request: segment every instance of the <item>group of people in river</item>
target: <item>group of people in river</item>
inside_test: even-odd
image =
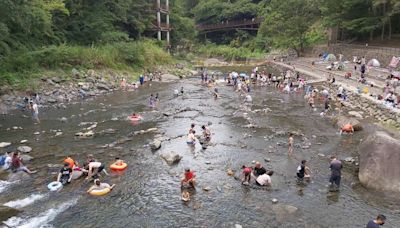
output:
[[[234,86],[234,91],[245,97],[244,103],[252,104],[251,89],[252,85],[264,86],[269,85],[273,85],[284,93],[297,92],[305,92],[305,97],[311,109],[315,111],[315,102],[319,97],[323,102],[323,110],[321,115],[325,115],[331,108],[331,101],[332,97],[327,89],[323,89],[321,92],[312,85],[308,85],[306,79],[301,76],[299,72],[288,70],[284,72],[278,77],[272,73],[260,72],[258,67],[255,67],[250,75],[233,71],[223,77],[228,86]],[[256,185],[264,186],[268,186],[272,184],[272,170],[267,171],[258,161],[254,167],[242,165],[242,183],[248,185],[253,178]],[[342,166],[341,161],[336,158],[336,156],[332,155],[330,165],[331,174],[329,181],[331,184],[330,190],[335,191],[339,189],[341,178],[341,172]],[[299,181],[310,181],[312,172],[308,165],[306,160],[301,160],[296,171],[296,176]],[[201,77],[202,83],[210,87],[215,80],[214,73],[210,78],[206,69],[201,72]],[[288,140],[288,157],[296,157],[293,152],[294,144],[294,135],[290,132]],[[338,100],[347,100],[346,90],[343,87],[339,87],[337,94]],[[340,133],[353,133],[355,128],[349,123],[340,128]],[[193,144],[195,138],[194,123],[188,133],[188,144]],[[331,83],[334,83],[335,80],[333,76]]]

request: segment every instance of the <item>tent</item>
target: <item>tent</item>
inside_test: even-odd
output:
[[[337,59],[335,55],[333,54],[328,54],[324,59],[324,61],[336,61]]]
[[[376,59],[371,59],[368,63],[367,65],[369,66],[376,67],[380,67],[380,64],[378,60]]]

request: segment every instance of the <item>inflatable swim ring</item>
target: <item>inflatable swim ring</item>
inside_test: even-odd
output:
[[[47,185],[47,186],[50,191],[55,191],[60,190],[63,186],[61,182],[54,181],[50,183]]]
[[[95,196],[102,196],[107,194],[111,191],[110,188],[104,188],[100,190],[94,190],[90,191],[90,193],[88,194]]]
[[[132,121],[139,121],[143,118],[139,115],[135,116],[128,116],[128,119]]]
[[[123,162],[125,163],[123,163],[120,165],[119,165],[115,163],[114,163],[110,165],[110,169],[115,170],[123,170],[127,168],[127,163]]]

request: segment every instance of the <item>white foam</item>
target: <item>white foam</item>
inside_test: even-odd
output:
[[[12,184],[16,182],[11,182],[0,180],[0,193],[4,191],[6,189]]]
[[[73,206],[77,203],[78,199],[74,199],[69,201],[68,201],[46,211],[42,213],[35,217],[29,218],[12,217],[8,219],[8,220],[4,222],[7,226],[11,227],[26,228],[38,228],[49,227],[49,223],[55,219],[59,214],[65,211],[69,208]]]
[[[5,206],[13,208],[18,209],[22,208],[31,204],[38,200],[42,199],[48,196],[44,194],[32,194],[32,195],[26,198],[22,199],[20,199],[8,202],[4,204]]]

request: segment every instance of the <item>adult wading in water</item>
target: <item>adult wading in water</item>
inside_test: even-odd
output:
[[[334,155],[332,155],[330,164],[331,176],[329,181],[331,184],[331,190],[334,191],[338,191],[340,186],[341,178],[341,173],[342,165],[341,161],[337,160],[337,157]]]

